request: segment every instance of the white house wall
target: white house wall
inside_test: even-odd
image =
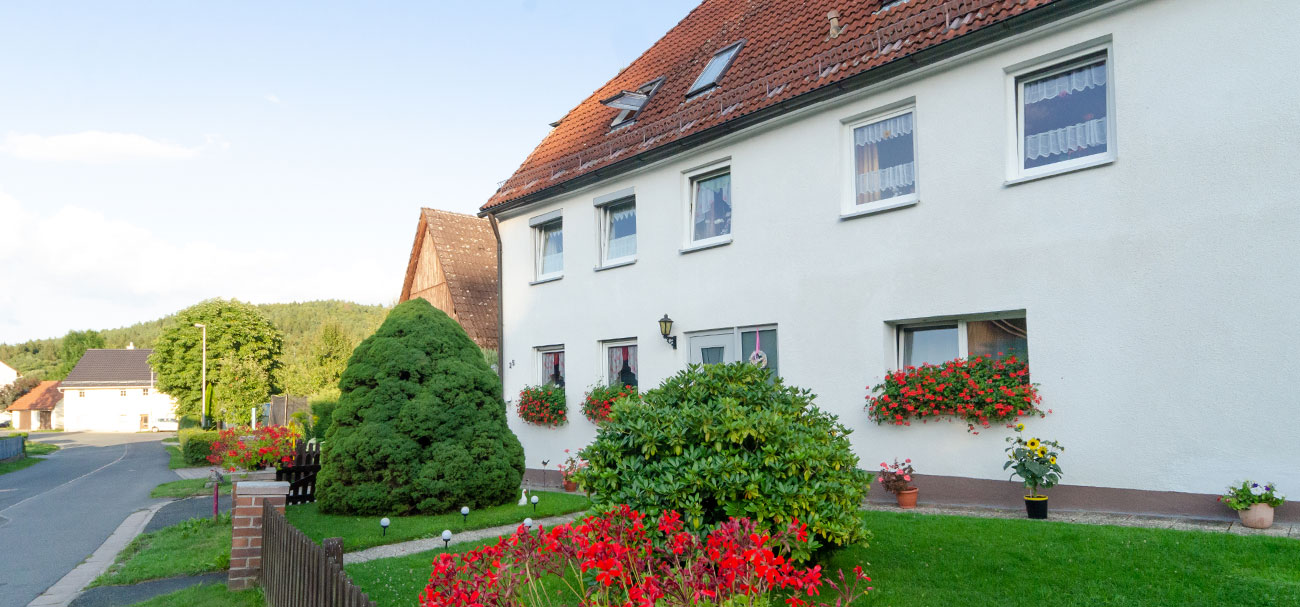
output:
[[[688,332],[760,324],[778,325],[781,376],[818,394],[818,406],[840,416],[865,467],[892,457],[911,457],[923,473],[1001,480],[1005,429],[993,428],[971,436],[963,423],[881,427],[867,421],[864,396],[896,363],[889,321],[1025,309],[1031,366],[1051,416],[1028,420],[1032,433],[1064,443],[1066,481],[1075,485],[1210,493],[1245,475],[1300,488],[1300,425],[1293,420],[1299,403],[1287,378],[1299,377],[1300,211],[1296,198],[1300,83],[1278,59],[1300,57],[1300,44],[1278,13],[1300,14],[1291,3],[1250,4],[1225,11],[1221,2],[1183,0],[1141,2],[990,53],[751,135],[503,217],[504,386],[511,403],[511,426],[524,443],[528,467],[554,466],[593,437],[595,428],[580,413],[583,388],[604,381],[601,340],[638,338],[641,387],[650,388],[686,365]],[[1007,69],[1022,62],[1110,37],[1118,159],[1108,165],[1007,187]],[[840,219],[846,148],[843,120],[910,98],[915,98],[919,205],[849,220]],[[685,170],[729,157],[732,175],[732,244],[685,254]],[[512,409],[520,388],[537,382],[535,346],[565,344],[570,423],[556,430],[525,424]],[[596,196],[635,187],[639,252],[635,265],[598,272]],[[563,210],[564,279],[534,286],[531,217]],[[665,312],[676,321],[677,351],[661,340],[656,322]]]
[[[141,432],[140,415],[149,415],[149,422],[145,429],[151,428],[155,420],[165,418],[175,418],[175,403],[172,398],[151,388],[146,397],[140,387],[128,388],[69,388],[64,391],[63,410],[63,427],[67,431],[122,432]],[[120,395],[124,389],[127,396]]]

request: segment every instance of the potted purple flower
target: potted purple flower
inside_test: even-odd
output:
[[[1260,483],[1246,480],[1239,484],[1229,487],[1227,493],[1218,500],[1237,512],[1243,524],[1247,527],[1259,529],[1269,528],[1272,524],[1274,516],[1274,508],[1285,502],[1285,497],[1277,492],[1274,483]]]

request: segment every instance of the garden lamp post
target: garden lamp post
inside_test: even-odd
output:
[[[452,537],[452,532],[449,530],[444,530],[441,535],[441,538],[444,542],[444,553],[447,549],[450,541]]]
[[[467,516],[470,511],[469,507],[465,506],[460,509],[460,513],[462,514],[463,520],[463,524],[467,524]]]
[[[391,523],[390,519],[387,517],[383,517],[379,522],[381,527],[383,531],[382,535],[386,537],[386,531]]]
[[[535,495],[531,497],[530,501],[533,507],[534,512],[536,515],[537,505],[539,501],[539,497]]]
[[[530,532],[534,524],[533,518],[524,518],[523,524]]]
[[[202,329],[202,352],[201,375],[201,427],[206,429],[207,425],[206,414],[206,325],[202,323],[195,323],[194,327]]]

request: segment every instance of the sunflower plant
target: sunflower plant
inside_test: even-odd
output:
[[[1058,483],[1063,472],[1057,461],[1058,454],[1066,449],[1057,442],[1041,439],[1037,437],[1026,439],[1020,434],[1024,429],[1024,424],[1016,424],[1014,428],[1017,434],[1005,440],[1012,445],[1005,449],[1008,454],[1008,461],[1004,463],[1004,470],[1012,469],[1012,478],[1017,476],[1023,479],[1024,485],[1031,493],[1031,497],[1038,497],[1038,487],[1049,489]]]

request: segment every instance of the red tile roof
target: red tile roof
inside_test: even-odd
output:
[[[486,212],[592,172],[695,135],[910,56],[1047,5],[1056,4],[1067,10],[1079,10],[1102,2],[1085,0],[909,0],[880,11],[882,0],[705,0],[634,62],[569,112],[480,210]],[[660,76],[666,79],[631,126],[611,131],[610,125],[619,112],[599,103],[623,90],[631,91]],[[715,89],[686,100],[686,92],[716,51],[740,40],[746,41]],[[836,9],[842,33],[831,39],[828,12]]]
[[[399,302],[404,302],[411,298],[415,274],[420,261],[427,256],[436,255],[447,283],[455,316],[467,333],[481,348],[496,349],[498,344],[498,320],[497,257],[496,239],[489,220],[469,215],[434,209],[423,208],[421,214]],[[431,237],[435,251],[422,251],[426,234]]]
[[[27,393],[19,398],[5,410],[10,411],[52,411],[63,397],[58,389],[60,382],[56,381],[43,381]]]

